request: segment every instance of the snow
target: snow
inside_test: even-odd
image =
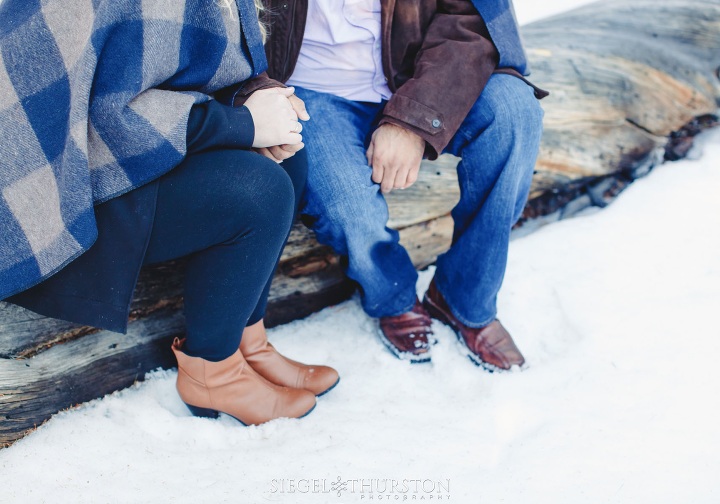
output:
[[[663,165],[630,187],[609,207],[547,226],[511,242],[508,272],[499,300],[500,316],[529,361],[525,371],[490,375],[462,356],[451,330],[435,323],[438,340],[431,364],[412,365],[392,357],[375,336],[373,322],[363,314],[356,299],[271,331],[271,340],[283,352],[298,360],[335,365],[343,377],[337,388],[319,400],[316,410],[302,420],[279,420],[257,427],[243,427],[227,416],[212,420],[191,417],[174,390],[175,371],[156,371],[131,388],[59,414],[28,437],[0,452],[0,502],[47,503],[342,503],[396,501],[483,503],[720,503],[720,370],[714,361],[720,352],[720,203],[720,130],[703,134],[692,160]],[[519,18],[527,21],[569,6],[560,0],[539,4],[516,1]],[[422,293],[432,277],[432,269],[421,274],[417,292]]]

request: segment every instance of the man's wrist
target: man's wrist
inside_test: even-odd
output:
[[[399,120],[393,117],[388,116],[384,116],[379,123],[378,128],[379,128],[385,125],[390,125],[399,127],[408,132],[412,133],[417,137],[422,140],[423,152],[423,158],[434,159],[438,157],[438,152],[429,140],[432,136],[424,133],[421,129],[417,128],[412,125]]]

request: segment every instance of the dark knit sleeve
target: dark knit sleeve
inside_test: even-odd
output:
[[[221,148],[231,148],[250,149],[254,140],[254,123],[249,110],[246,106],[238,107],[229,107],[213,100],[194,105],[190,112],[187,130],[187,154],[205,150]]]

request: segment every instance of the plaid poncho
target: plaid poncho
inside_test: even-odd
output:
[[[184,156],[188,115],[193,104],[206,101],[213,92],[265,70],[264,56],[255,58],[255,69],[241,47],[241,31],[253,57],[263,52],[252,0],[237,0],[237,5],[213,0],[4,0],[0,6],[0,300],[31,286],[54,273],[91,246],[97,235],[93,206],[151,181],[177,165]]]
[[[516,19],[512,0],[471,0],[482,17],[500,56],[498,67],[514,68],[523,74],[527,74],[527,62]]]

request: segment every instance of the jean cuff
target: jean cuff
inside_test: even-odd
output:
[[[446,290],[442,286],[443,283],[441,278],[437,275],[434,278],[436,286],[454,317],[468,327],[476,329],[484,327],[491,323],[491,322],[497,318],[497,311],[494,309],[489,317],[483,317],[481,322],[473,322],[460,314],[453,306],[453,301],[445,294]]]
[[[366,307],[363,301],[363,308],[367,315],[373,318],[377,318],[395,316],[401,315],[410,311],[413,307],[417,299],[417,295],[415,289],[415,282],[410,286],[406,286],[399,290],[400,293],[412,289],[413,295],[411,300],[407,306],[403,306],[403,308],[398,310],[393,310],[389,312],[384,311],[388,306],[392,305],[392,301],[397,299],[401,296],[397,294],[389,297],[382,302],[377,304],[379,310],[371,310]]]

